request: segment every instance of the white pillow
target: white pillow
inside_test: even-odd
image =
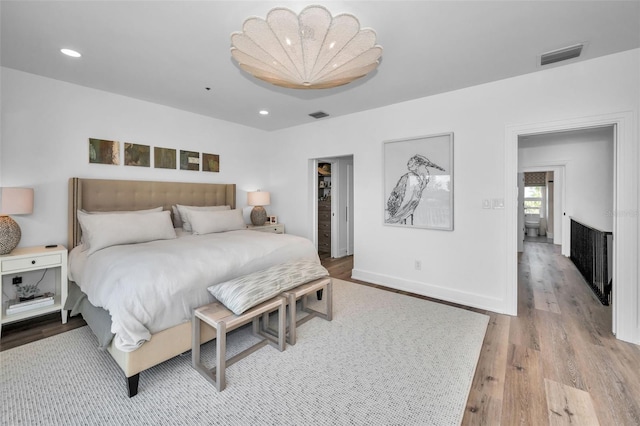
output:
[[[190,210],[218,211],[225,210],[230,210],[230,205],[218,206],[186,206],[177,204],[176,206],[179,212],[182,223],[182,227],[184,231],[192,232],[192,228],[189,220],[187,212]]]
[[[217,211],[195,210],[188,210],[187,214],[191,223],[192,230],[193,234],[205,234],[235,230],[246,229],[242,211],[238,209],[232,210]]]
[[[79,211],[83,213],[90,214],[119,214],[130,213],[143,214],[155,212],[160,212],[164,209],[162,206],[154,208],[141,210],[125,211],[88,211],[83,209]],[[82,251],[88,250],[88,245],[85,240],[84,233],[81,236]]]
[[[176,234],[172,224],[169,211],[162,211],[143,214],[135,213],[109,214],[88,214],[78,210],[77,215],[83,234],[85,246],[88,246],[88,256],[98,250],[115,245],[137,243],[159,240],[176,238]]]

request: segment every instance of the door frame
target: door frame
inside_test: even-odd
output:
[[[640,323],[639,319],[640,293],[638,289],[638,169],[637,124],[634,129],[634,114],[630,111],[539,123],[512,125],[507,125],[505,129],[505,171],[504,182],[506,226],[506,264],[505,313],[517,316],[517,183],[518,161],[518,138],[521,136],[614,125],[614,179],[613,262],[612,275],[614,282],[613,293],[612,330],[619,339],[640,345]]]
[[[332,168],[331,177],[331,240],[330,256],[334,258],[353,255],[353,232],[354,226],[353,217],[353,176],[354,154],[346,154],[348,155],[326,156],[309,159],[309,183],[311,187],[309,192],[312,196],[310,207],[311,227],[311,240],[317,249],[318,243],[318,198],[319,192],[317,171],[319,163],[330,163]],[[349,214],[344,223],[340,224],[340,217],[345,211]],[[341,243],[344,238],[347,247],[341,248]]]

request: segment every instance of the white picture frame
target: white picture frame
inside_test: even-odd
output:
[[[454,199],[453,146],[454,134],[452,132],[383,142],[383,176],[384,182],[383,217],[384,225],[411,228],[418,228],[451,231],[454,229],[454,212],[453,205]]]

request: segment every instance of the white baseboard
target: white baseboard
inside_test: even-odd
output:
[[[490,311],[502,314],[506,312],[505,305],[505,301],[503,300],[469,292],[465,292],[427,283],[409,280],[377,273],[357,269],[353,269],[352,274],[352,278],[374,284],[382,285],[386,287],[409,292],[457,304]]]

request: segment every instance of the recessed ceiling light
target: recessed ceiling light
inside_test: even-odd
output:
[[[269,111],[265,110],[260,110],[259,113],[261,115],[268,115],[269,113]]]
[[[71,57],[77,58],[82,56],[80,53],[74,50],[63,48],[64,49],[60,49],[61,53]]]

